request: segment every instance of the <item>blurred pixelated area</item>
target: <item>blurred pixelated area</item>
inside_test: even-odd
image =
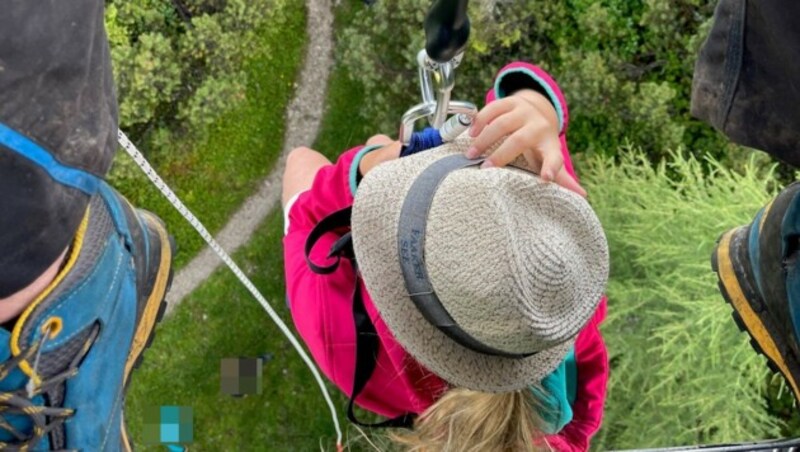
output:
[[[262,373],[264,358],[248,358],[238,357],[236,358],[226,358],[221,360],[221,375],[220,384],[222,394],[238,397],[251,394],[254,395],[262,393]]]
[[[143,439],[143,443],[148,444],[162,444],[173,445],[184,444],[193,442],[193,411],[191,407],[181,406],[151,406],[144,409]]]

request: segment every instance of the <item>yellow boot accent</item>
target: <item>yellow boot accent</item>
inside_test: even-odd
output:
[[[126,364],[124,376],[126,383],[133,365],[138,357],[142,352],[152,331],[155,326],[160,305],[165,295],[172,259],[170,242],[166,231],[159,222],[150,215],[144,213],[147,221],[157,230],[161,243],[161,256],[159,264],[159,269],[153,289],[147,301],[132,341],[130,353]]]
[[[751,307],[743,292],[736,276],[730,256],[729,246],[732,238],[737,229],[726,233],[720,241],[717,250],[718,273],[721,281],[734,308],[740,316],[750,334],[759,345],[767,357],[774,362],[789,382],[796,397],[800,400],[800,391],[790,372],[776,344],[761,320]]]
[[[64,278],[72,269],[80,253],[83,243],[84,238],[88,225],[90,213],[88,206],[84,217],[80,224],[73,241],[70,253],[66,263],[63,268],[49,285],[44,290],[23,312],[20,316],[13,330],[10,342],[11,351],[13,356],[18,356],[21,352],[19,341],[23,326],[28,318],[36,308],[61,282]],[[19,364],[19,368],[27,375],[34,380],[34,384],[40,384],[39,377],[34,373],[30,363],[26,360],[22,360]]]

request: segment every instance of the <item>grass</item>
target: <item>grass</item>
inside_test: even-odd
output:
[[[340,58],[336,58],[336,63],[331,74],[326,99],[326,109],[318,136],[313,148],[319,151],[332,160],[345,150],[364,143],[370,136],[380,132],[375,130],[374,125],[361,119],[360,108],[362,102],[368,102],[365,91],[359,82],[351,80],[347,70],[341,62]],[[353,20],[357,11],[364,6],[351,3],[345,3],[337,8],[336,17],[336,32],[338,37],[342,30]],[[388,135],[392,135],[393,131],[382,131]],[[398,125],[401,116],[403,112],[398,112]]]
[[[156,339],[132,380],[126,408],[126,419],[134,439],[140,438],[145,407],[163,405],[191,406],[194,414],[194,450],[222,451],[295,450],[334,449],[335,433],[328,409],[309,371],[291,346],[248,292],[227,269],[223,268],[214,273],[210,279],[187,298],[171,317],[158,328]],[[281,240],[282,232],[282,216],[276,211],[260,228],[252,241],[236,254],[235,259],[289,325],[293,324],[285,305]],[[236,398],[222,394],[220,388],[220,360],[233,357],[257,357],[265,355],[272,356],[264,365],[262,394]],[[340,414],[346,400],[334,389],[330,389]],[[155,446],[142,450],[158,450]]]
[[[301,61],[305,39],[305,10],[302,2],[281,2],[285,9],[284,14],[275,14],[275,19],[259,31],[263,45],[254,49],[245,66],[248,79],[246,99],[214,123],[202,139],[188,138],[178,141],[169,149],[155,149],[150,154],[151,162],[165,181],[212,232],[218,231],[247,197],[254,192],[259,182],[270,172],[282,149],[284,132],[284,113],[295,88],[295,78]],[[165,220],[180,246],[176,258],[176,266],[181,267],[201,249],[204,243],[191,227],[160,194],[137,168],[131,168],[132,163],[124,152],[119,152],[117,164],[111,174],[113,185],[136,205],[151,210]]]
[[[750,222],[757,211],[774,195],[775,174],[761,171],[753,159],[741,174],[686,153],[672,155],[663,165],[652,165],[639,151],[623,149],[617,162],[594,158],[584,174],[585,188],[606,230],[611,256],[611,277],[607,291],[609,298],[609,314],[602,330],[608,348],[611,368],[603,427],[593,444],[599,450],[723,443],[779,437],[783,423],[768,406],[765,390],[770,379],[763,357],[752,352],[747,334],[739,332],[731,318],[731,310],[718,291],[716,277],[711,270],[710,257],[718,236],[730,229]],[[710,173],[703,171],[704,162],[714,170]]]

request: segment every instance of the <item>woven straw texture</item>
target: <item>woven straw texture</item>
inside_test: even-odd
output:
[[[487,345],[513,353],[538,352],[521,360],[476,353],[458,344],[427,322],[406,293],[397,255],[397,226],[403,201],[414,179],[429,165],[442,157],[467,150],[469,139],[460,138],[454,142],[432,150],[379,165],[369,173],[360,184],[353,207],[352,226],[355,252],[366,287],[383,319],[401,345],[425,367],[453,385],[486,392],[502,392],[521,389],[539,381],[558,366],[574,342],[574,338],[593,315],[608,279],[608,248],[600,222],[585,199],[552,183],[544,183],[533,173],[516,168],[489,169],[467,168],[451,172],[438,188],[429,213],[424,254],[430,280],[443,306],[466,332]]]

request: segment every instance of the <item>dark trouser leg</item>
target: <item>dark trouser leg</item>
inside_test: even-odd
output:
[[[108,170],[116,147],[117,111],[109,53],[103,20],[104,2],[100,0],[0,0],[0,213],[0,299],[26,286],[44,271],[70,243],[96,188],[96,179],[104,176]]]
[[[800,3],[795,0],[720,0],[715,12],[713,27],[698,56],[694,74],[692,98],[692,114],[723,132],[734,142],[765,151],[794,166],[800,166],[800,27],[797,22],[800,17]]]

